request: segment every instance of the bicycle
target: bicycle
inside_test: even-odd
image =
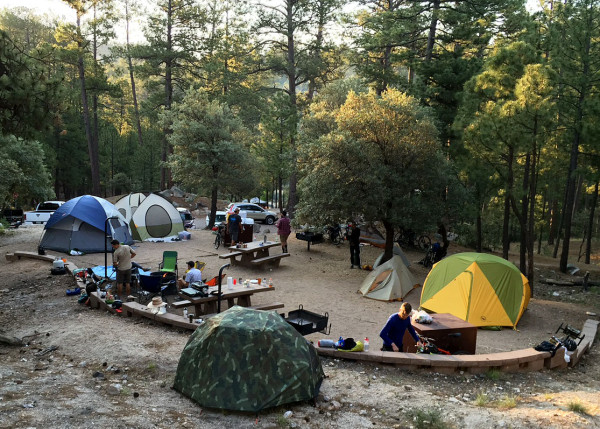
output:
[[[400,247],[405,248],[410,247],[419,249],[425,252],[431,245],[431,240],[429,236],[424,234],[419,236],[413,231],[408,229],[405,229],[401,227],[396,234],[393,240],[398,243]]]
[[[445,349],[441,348],[434,344],[434,339],[428,337],[420,336],[419,337],[422,344],[417,347],[417,353],[426,354],[433,354],[452,355],[450,354],[459,355],[464,355],[469,353],[462,351],[457,351],[453,353]],[[448,338],[455,339],[461,337],[461,333],[452,333],[447,335]]]
[[[224,241],[225,230],[225,226],[224,224],[220,224],[217,226],[213,227],[213,233],[217,236],[215,237],[214,246],[217,250]]]
[[[325,227],[324,233],[333,244],[338,245],[342,244],[345,238],[343,234],[342,233],[342,228],[340,224]]]

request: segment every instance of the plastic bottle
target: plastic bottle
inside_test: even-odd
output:
[[[327,339],[322,339],[318,341],[318,346],[324,348],[334,348],[335,346],[335,344],[333,340]]]
[[[369,350],[369,341],[368,337],[365,337],[364,342],[364,350],[365,352]]]
[[[188,317],[188,311],[187,307],[184,307],[183,312],[183,316],[186,320]]]
[[[274,286],[273,285],[272,278],[269,278],[268,285],[270,287]]]

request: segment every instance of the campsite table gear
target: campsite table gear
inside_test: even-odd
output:
[[[241,284],[234,285],[232,289],[225,288],[221,290],[221,301],[227,301],[229,309],[235,305],[246,307],[252,306],[251,300],[251,296],[256,293],[272,291],[276,288],[265,285],[261,285],[250,283],[248,287],[245,287]],[[180,291],[179,296],[183,299],[190,301],[195,308],[195,313],[197,317],[206,314],[212,314],[217,313],[218,299],[218,286],[208,288],[208,296],[204,297],[194,296],[189,296]]]
[[[316,332],[320,332],[328,335],[331,329],[331,325],[329,325],[329,329],[327,329],[328,317],[329,317],[327,312],[323,315],[318,314],[304,309],[301,303],[298,309],[289,312],[288,317],[284,319],[298,331],[302,335],[307,335]],[[272,288],[266,287],[273,290]]]
[[[323,339],[318,341],[318,347],[329,348],[333,348],[335,347],[335,343],[333,340],[327,339]]]
[[[469,354],[475,354],[476,349],[477,327],[451,314],[432,314],[433,320],[431,324],[412,324],[415,330],[419,336],[423,336],[432,339],[438,347],[448,351],[453,354],[459,351]],[[406,330],[403,340],[404,352],[412,353],[416,353],[417,349],[416,344],[410,333]]]
[[[229,252],[237,252],[241,253],[241,260],[235,260],[235,264],[242,266],[249,267],[253,267],[252,261],[263,258],[269,256],[269,248],[279,246],[279,244],[275,242],[268,241],[265,243],[261,241],[252,241],[254,242],[247,243],[247,247],[238,248],[234,246],[229,248]]]

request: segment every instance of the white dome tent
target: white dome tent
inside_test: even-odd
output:
[[[166,199],[156,194],[133,193],[126,196],[117,201],[115,205],[117,209],[124,217],[130,227],[133,238],[136,240],[142,241],[153,238],[161,238],[175,236],[184,229],[183,223],[180,215],[176,208]]]

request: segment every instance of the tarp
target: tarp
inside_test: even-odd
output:
[[[358,291],[368,298],[384,301],[402,301],[405,296],[414,288],[418,286],[412,275],[400,256],[394,255],[393,258],[384,263],[377,266],[367,276]]]
[[[515,328],[530,300],[531,292],[529,283],[515,265],[497,256],[487,254],[466,252],[452,255],[435,264],[426,279],[422,291],[420,305],[424,309],[438,313],[449,313],[476,326],[510,326]]]
[[[55,250],[67,253],[74,249],[86,253],[92,253],[103,252],[107,249],[112,250],[110,243],[111,239],[116,239],[125,244],[132,244],[133,242],[131,234],[125,220],[110,202],[101,198],[89,195],[85,195],[71,199],[57,209],[49,219],[45,226],[40,246],[45,249]],[[108,237],[104,235],[106,226]]]
[[[208,319],[190,337],[181,355],[174,381],[174,389],[205,407],[254,412],[288,403],[316,399],[324,374],[316,349],[276,312],[256,310],[235,306],[226,311]]]
[[[167,200],[161,196],[156,194],[132,193],[118,200],[115,205],[118,210],[123,216],[130,227],[133,238],[140,241],[173,236],[177,237],[178,233],[184,230],[184,228],[181,216],[175,207]]]

